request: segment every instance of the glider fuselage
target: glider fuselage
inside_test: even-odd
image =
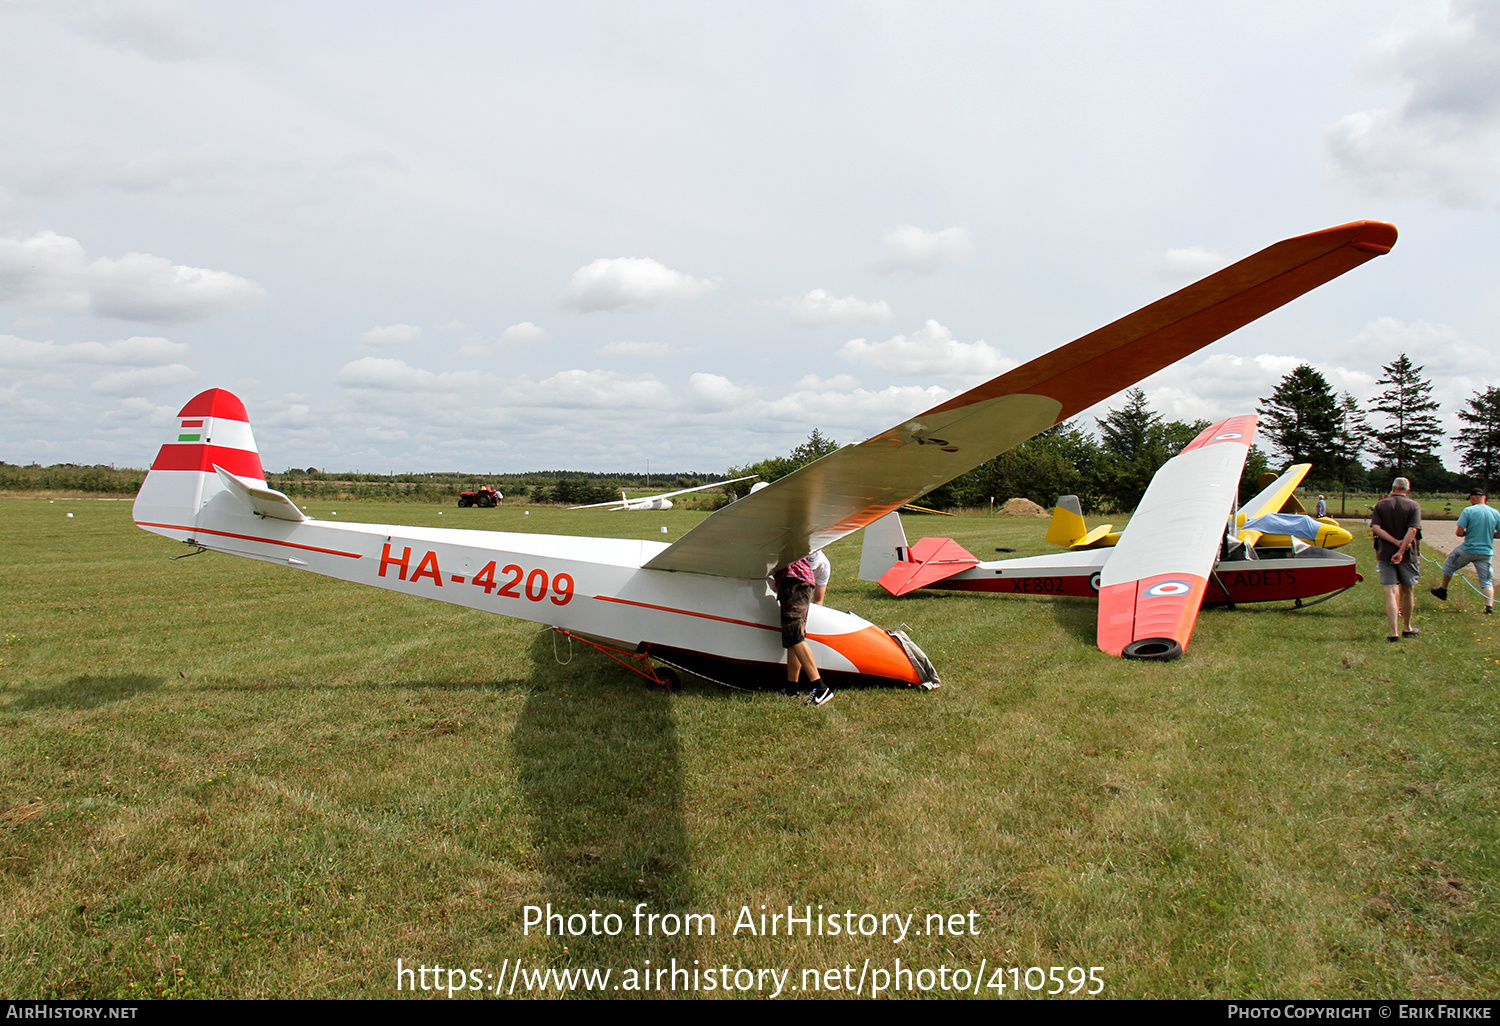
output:
[[[1292,556],[1289,549],[1286,556],[1218,561],[1208,582],[1203,601],[1204,605],[1296,600],[1342,591],[1359,581],[1355,561],[1351,555],[1310,547]],[[1111,552],[1105,548],[1072,553],[984,562],[945,579],[924,586],[928,588],[1032,596],[1098,597],[1100,574]]]
[[[226,490],[211,495],[192,524],[151,510],[176,473],[180,491],[197,487],[193,472],[154,471],[153,488],[137,506],[136,522],[145,529],[210,550],[256,559],[353,582],[543,624],[631,650],[704,654],[720,662],[770,668],[783,663],[778,605],[766,582],[644,569],[641,564],[669,546],[662,542],[306,520],[293,522],[255,515]],[[923,680],[892,636],[859,616],[816,605],[809,613],[808,633],[820,666],[835,674],[920,684]]]

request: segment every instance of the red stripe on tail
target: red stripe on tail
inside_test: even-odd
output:
[[[265,475],[257,452],[242,449],[200,444],[181,444],[170,443],[163,445],[150,470],[185,470],[212,473],[215,464],[238,477],[264,482]]]

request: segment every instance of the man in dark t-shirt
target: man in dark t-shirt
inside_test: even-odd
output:
[[[1393,481],[1391,494],[1376,503],[1371,518],[1371,526],[1374,533],[1380,582],[1384,587],[1389,630],[1387,641],[1394,642],[1419,635],[1419,631],[1412,627],[1415,589],[1420,577],[1420,561],[1418,545],[1421,523],[1421,511],[1419,505],[1409,497],[1410,481],[1403,476]],[[1398,634],[1398,619],[1402,626]]]

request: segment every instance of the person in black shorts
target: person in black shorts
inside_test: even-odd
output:
[[[807,616],[816,586],[816,571],[809,557],[803,557],[773,576],[781,613],[782,633],[782,644],[787,653],[787,693],[794,693],[804,671],[807,675],[807,683],[812,687],[809,704],[822,705],[832,698],[832,690],[822,682],[806,637]]]
[[[1418,636],[1421,632],[1412,625],[1415,589],[1420,577],[1419,543],[1421,527],[1421,507],[1409,497],[1410,483],[1406,477],[1398,477],[1393,482],[1390,495],[1380,500],[1373,509],[1370,522],[1375,541],[1379,577],[1385,593],[1388,628],[1387,640],[1393,642]]]

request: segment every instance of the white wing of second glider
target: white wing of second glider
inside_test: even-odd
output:
[[[728,484],[751,479],[759,475],[749,475],[743,477],[662,493],[626,498],[622,490],[622,500],[612,500],[607,502],[569,507],[572,510],[608,507],[614,507],[618,510],[634,508],[637,504],[641,504],[640,508],[646,508],[645,505],[655,500],[667,499],[680,495],[716,488]]]
[[[714,513],[644,565],[651,569],[757,579],[851,533],[986,461],[1372,258],[1389,251],[1396,241],[1396,228],[1382,222],[1355,222],[1279,242],[1156,302],[970,390],[864,442],[845,447]]]
[[[1101,574],[1097,644],[1106,653],[1136,658],[1172,659],[1181,654],[1190,638],[1208,580],[1218,556],[1256,425],[1255,415],[1230,418],[1208,428],[1157,472]]]

